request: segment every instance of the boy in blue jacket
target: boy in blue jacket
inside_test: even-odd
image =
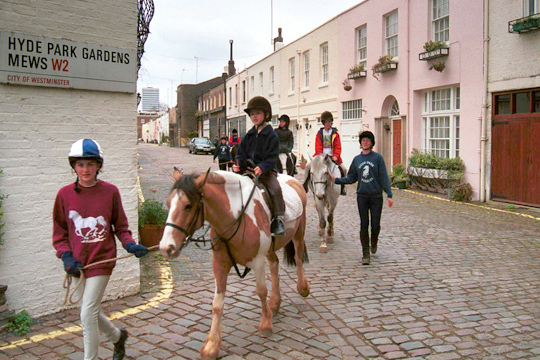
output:
[[[362,265],[370,265],[370,238],[368,230],[369,226],[369,212],[371,215],[371,251],[374,255],[377,250],[378,237],[380,232],[380,221],[382,212],[383,200],[382,191],[386,192],[388,199],[388,206],[393,207],[392,191],[384,160],[382,156],[372,150],[375,143],[374,134],[369,131],[365,131],[359,134],[359,141],[362,149],[361,153],[354,158],[346,177],[338,178],[333,178],[332,173],[328,174],[334,179],[336,184],[351,184],[358,181],[357,192],[357,201],[361,222],[360,236],[363,254]]]

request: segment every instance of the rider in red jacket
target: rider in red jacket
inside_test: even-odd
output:
[[[341,141],[337,128],[332,127],[333,119],[332,112],[326,111],[321,114],[321,121],[324,127],[319,130],[316,137],[315,150],[314,156],[324,153],[332,156],[332,160],[337,164],[343,178],[347,173],[347,169],[345,169],[341,157]],[[304,187],[307,192],[310,175],[310,164],[307,164],[305,171]],[[346,195],[345,186],[341,185],[341,195]]]

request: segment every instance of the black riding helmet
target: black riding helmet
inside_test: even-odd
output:
[[[359,142],[360,144],[363,138],[368,138],[371,140],[372,146],[373,148],[375,145],[375,139],[374,134],[370,131],[364,131],[359,134]]]
[[[220,140],[226,140],[227,141],[228,140],[226,136],[222,136]]]
[[[265,114],[265,120],[263,121],[270,121],[272,117],[272,111],[271,106],[269,102],[266,98],[260,96],[256,96],[251,99],[248,103],[247,107],[244,111],[248,114],[248,117],[250,115],[250,111],[255,109],[262,110]]]
[[[279,117],[279,121],[284,121],[286,124],[285,128],[288,128],[290,124],[290,119],[288,115],[284,114]]]
[[[331,112],[327,111],[326,111],[321,114],[321,121],[324,125],[325,121],[329,121],[333,122],[333,116]]]

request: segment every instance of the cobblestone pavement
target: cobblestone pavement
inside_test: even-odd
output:
[[[260,302],[256,295],[252,273],[242,280],[231,272],[224,311],[223,340],[219,357],[226,360],[291,359],[527,359],[540,359],[540,213],[531,209],[521,208],[522,216],[504,210],[505,204],[490,204],[491,208],[472,204],[453,203],[427,194],[395,190],[395,207],[384,208],[379,249],[370,266],[361,266],[361,249],[358,238],[359,222],[353,186],[349,187],[347,196],[340,199],[335,217],[335,241],[324,255],[318,252],[317,215],[310,195],[306,238],[310,259],[305,272],[311,288],[311,295],[305,299],[296,294],[296,270],[281,265],[282,306],[278,315],[273,318],[274,330],[270,338],[259,338]],[[211,268],[211,254],[191,245],[175,261],[166,261],[155,253],[142,259],[142,295],[103,303],[106,312],[129,331],[127,358],[144,360],[161,359],[199,359],[198,352],[209,330],[214,284]],[[32,328],[33,332],[22,338],[3,334],[0,338],[0,359],[82,359],[82,341],[77,310],[73,309],[39,319]],[[139,148],[140,160],[140,180],[144,196],[164,201],[172,183],[171,175],[173,164],[188,169],[205,170],[213,164],[209,155],[188,155],[187,150],[142,144]],[[100,351],[100,359],[111,359],[112,345],[103,340]]]

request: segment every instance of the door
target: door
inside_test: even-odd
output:
[[[358,140],[358,136],[362,129],[362,120],[348,120],[341,122],[341,128],[339,132],[341,137],[342,152],[341,155],[343,161],[346,168],[349,168],[350,165],[355,156],[357,156],[360,152],[360,146]]]
[[[392,125],[393,131],[392,162],[392,166],[399,164],[401,164],[402,160],[402,143],[401,145],[402,139],[402,123],[401,119],[394,119]]]

